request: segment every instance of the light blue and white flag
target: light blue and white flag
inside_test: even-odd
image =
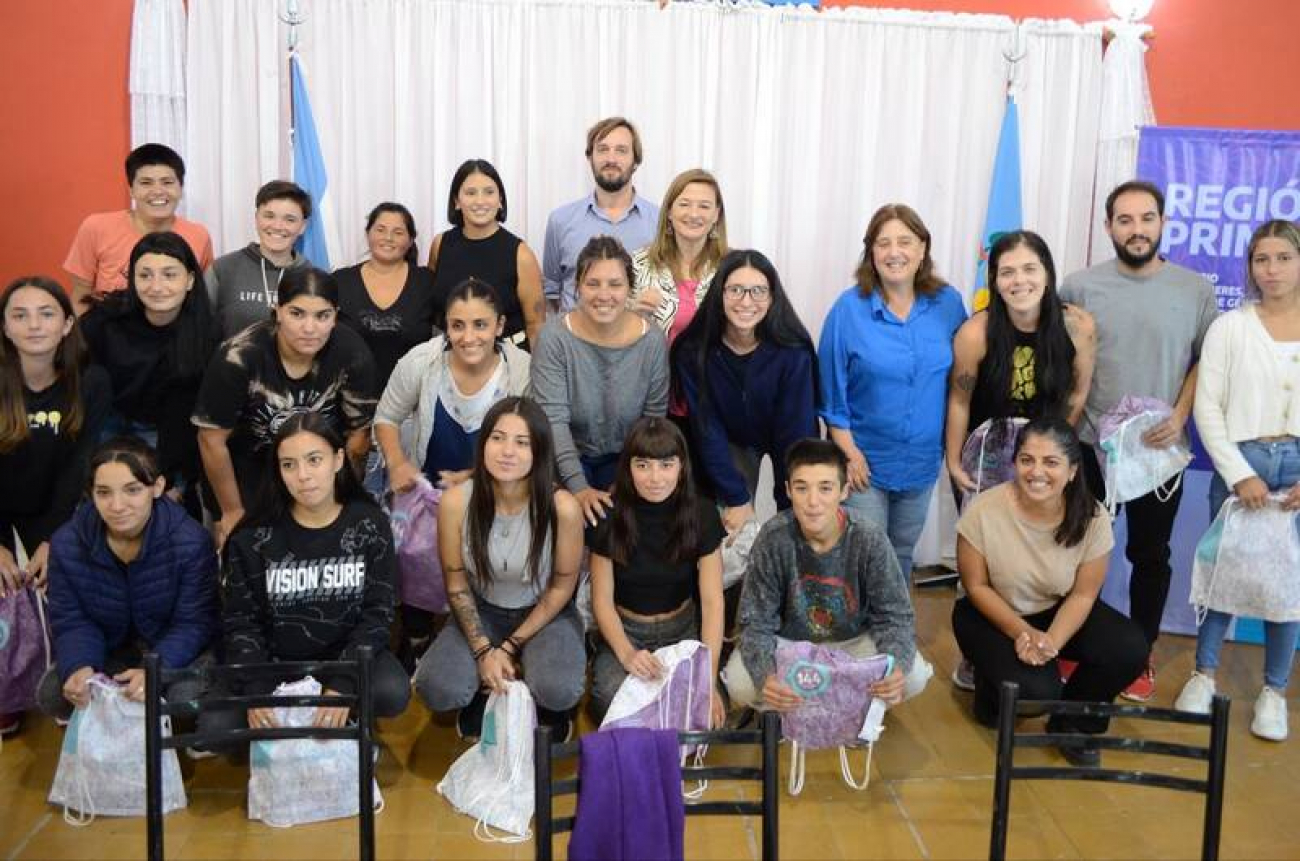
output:
[[[1023,219],[1018,112],[1014,98],[1008,95],[995,161],[975,283],[972,310],[981,310],[987,306],[989,299],[989,286],[988,261],[990,249],[1002,234],[1023,228]]]
[[[323,205],[328,186],[328,177],[308,94],[305,77],[297,57],[293,55],[290,60],[291,69],[293,178],[295,182],[311,195],[314,215],[308,220],[306,230],[297,242],[297,248],[314,266],[329,271],[331,267],[323,221]]]

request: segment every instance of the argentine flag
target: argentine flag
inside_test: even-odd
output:
[[[290,61],[291,69],[293,180],[311,195],[314,213],[307,223],[307,228],[297,243],[297,249],[315,266],[328,272],[331,268],[323,221],[323,204],[328,185],[328,178],[307,91],[306,81],[297,56],[292,56]]]
[[[981,310],[988,306],[990,280],[988,270],[988,260],[991,247],[1002,234],[1020,229],[1023,225],[1018,111],[1014,98],[1008,96],[996,155],[976,276],[972,311]]]

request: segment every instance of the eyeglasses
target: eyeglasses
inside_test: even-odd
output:
[[[764,285],[748,285],[730,284],[723,287],[726,298],[738,301],[747,296],[755,302],[764,302],[770,298],[770,289]]]

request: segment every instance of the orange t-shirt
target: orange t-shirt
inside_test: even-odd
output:
[[[90,284],[94,294],[101,295],[123,289],[127,286],[128,267],[131,251],[143,235],[134,224],[129,210],[91,214],[81,224],[63,267],[69,274]],[[171,228],[185,240],[197,257],[201,270],[206,270],[213,262],[213,251],[210,236],[204,226],[177,216]]]

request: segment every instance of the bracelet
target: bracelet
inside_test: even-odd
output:
[[[481,659],[497,647],[490,644],[481,647],[472,653],[475,661],[477,661]]]
[[[519,657],[522,652],[523,646],[525,641],[512,634],[508,637],[506,639],[503,645],[508,644],[513,647],[512,657]]]

